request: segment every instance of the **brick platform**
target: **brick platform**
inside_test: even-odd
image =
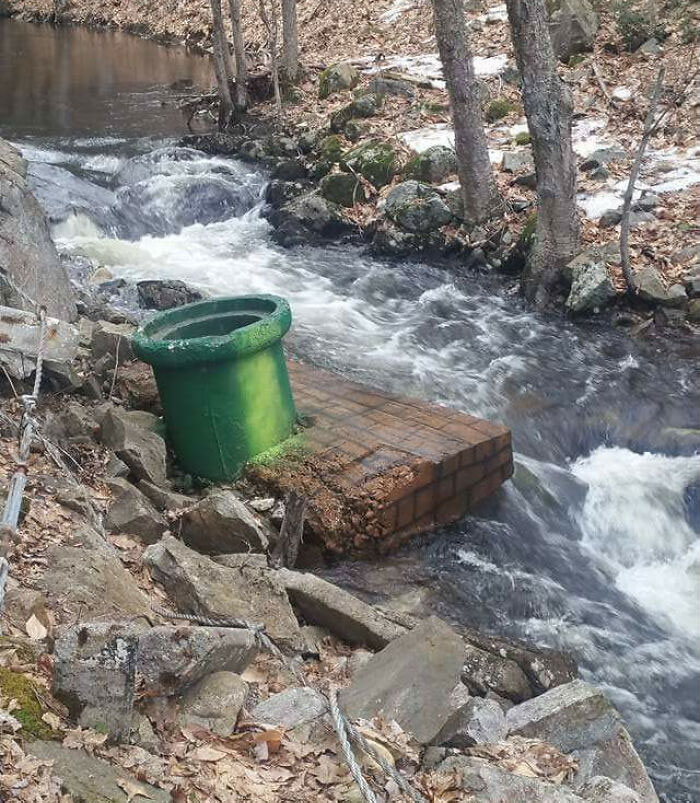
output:
[[[339,553],[374,548],[384,552],[414,534],[462,518],[474,505],[494,493],[513,472],[511,436],[507,428],[451,409],[403,397],[392,396],[298,362],[288,362],[296,406],[308,425],[301,435],[303,455],[292,464],[254,466],[248,475],[282,493],[294,489],[309,497],[309,522],[327,547]]]

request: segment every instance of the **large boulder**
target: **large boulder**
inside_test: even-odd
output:
[[[595,254],[591,254],[583,261],[578,259],[572,269],[572,282],[570,292],[566,301],[566,306],[572,313],[579,313],[600,310],[616,297],[616,292],[608,273],[606,262]]]
[[[605,696],[601,690],[580,680],[574,680],[511,708],[505,715],[510,734],[547,741],[565,752],[587,747],[613,737],[620,726],[620,716]]]
[[[237,568],[224,566],[190,549],[172,536],[164,536],[160,542],[147,548],[142,558],[155,580],[160,583],[183,611],[215,619],[237,618],[264,625],[272,640],[296,648],[300,646],[299,627],[284,589],[271,571],[252,565],[242,565]]]
[[[272,208],[266,210],[266,216],[274,228],[273,236],[281,245],[285,246],[332,241],[346,237],[354,233],[356,229],[343,215],[338,206],[314,191],[294,198],[278,209]]]
[[[218,735],[225,737],[230,736],[235,730],[237,719],[248,695],[248,686],[237,673],[222,671],[210,674],[186,691],[181,698],[179,720],[182,725],[202,727]]]
[[[496,700],[476,697],[470,699],[449,718],[434,740],[436,744],[463,749],[480,744],[496,743],[506,738],[507,732],[507,727],[504,714],[500,704]]]
[[[66,270],[62,265],[50,235],[47,222],[43,212],[27,185],[27,164],[18,151],[4,140],[0,139],[0,237],[0,301],[8,306],[34,311],[36,303],[45,305],[50,316],[69,321],[74,320],[77,314],[74,295]]]
[[[373,139],[365,142],[353,148],[344,154],[340,162],[341,168],[347,172],[360,174],[376,187],[380,188],[390,182],[398,170],[398,156],[393,146],[380,140]]]
[[[472,644],[466,644],[462,680],[469,689],[475,694],[484,695],[490,691],[506,699],[518,702],[528,699],[533,696],[532,688],[524,671],[515,661],[497,653],[488,652]]]
[[[110,405],[104,412],[100,424],[100,439],[103,445],[112,450],[129,468],[136,479],[150,482],[156,485],[166,485],[166,447],[163,438],[154,432],[148,423],[155,417],[148,414],[137,411],[130,413],[115,405]]]
[[[598,17],[588,0],[555,0],[552,4],[554,8],[550,18],[550,33],[554,49],[557,56],[561,61],[566,62],[575,54],[592,50],[599,23]]]
[[[92,329],[91,350],[92,359],[96,361],[107,355],[112,356],[120,365],[134,359],[134,354],[131,339],[135,328],[128,323],[117,324],[102,320],[97,322]]]
[[[391,189],[386,198],[385,205],[386,214],[400,226],[411,232],[428,232],[439,228],[452,220],[452,213],[447,205],[437,192],[429,185],[410,180],[397,185]]]
[[[137,283],[137,289],[139,305],[145,309],[162,311],[201,300],[203,297],[202,293],[179,280],[142,280]]]
[[[360,96],[345,106],[332,113],[330,119],[330,130],[335,133],[339,133],[343,132],[350,121],[355,118],[368,118],[374,116],[380,110],[383,103],[383,96],[373,93],[367,93]]]
[[[320,179],[319,186],[319,190],[322,196],[333,203],[346,207],[352,207],[359,200],[364,200],[364,196],[360,182],[354,175],[347,173],[330,173]]]
[[[683,285],[679,284],[672,285],[667,288],[659,271],[652,265],[645,265],[634,270],[633,278],[640,298],[650,304],[671,307],[682,307],[687,303],[687,297]]]
[[[215,490],[203,499],[187,508],[180,517],[180,534],[184,542],[197,551],[209,554],[218,554],[234,552],[266,552],[273,534],[270,529],[243,501],[235,492],[224,490]]]
[[[427,149],[412,159],[407,166],[407,174],[420,181],[435,183],[442,182],[450,175],[457,171],[457,161],[454,149],[443,145],[435,145]]]
[[[452,693],[460,684],[464,646],[460,636],[445,623],[433,617],[390,644],[370,659],[356,674],[350,686],[340,694],[341,707],[351,719],[363,718],[370,719],[381,714],[388,720],[394,720],[424,745],[433,741],[456,708]]]
[[[164,518],[141,491],[124,479],[115,478],[110,480],[109,485],[113,495],[111,503],[107,511],[105,526],[111,533],[124,533],[137,536],[146,543],[155,543],[162,535],[168,526]]]
[[[282,569],[277,572],[277,577],[286,590],[293,607],[306,622],[325,628],[342,640],[348,643],[367,646],[373,649],[380,649],[406,632],[406,628],[395,622],[376,608],[365,603],[348,592],[312,574]]]
[[[358,70],[353,66],[347,62],[342,62],[329,67],[321,73],[319,80],[319,88],[318,93],[320,99],[324,99],[330,95],[343,91],[349,90],[355,87],[359,82],[360,78]]]

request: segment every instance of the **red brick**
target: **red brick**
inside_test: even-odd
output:
[[[469,504],[469,498],[467,494],[458,494],[458,495],[438,505],[435,511],[435,520],[437,524],[447,524],[456,520],[464,516],[468,510]]]
[[[453,475],[459,466],[459,454],[445,458],[440,464],[439,469],[440,476]]]
[[[487,474],[491,473],[502,466],[508,463],[511,459],[512,455],[510,449],[504,449],[499,452],[488,459],[485,464],[485,469]]]
[[[511,459],[506,465],[502,466],[501,471],[501,476],[503,481],[508,480],[513,475],[514,471],[514,466],[513,462],[511,457]]]
[[[397,527],[398,505],[393,504],[381,510],[378,517],[379,522],[388,533],[393,532]]]
[[[476,459],[479,461],[485,460],[486,458],[490,457],[493,452],[493,442],[489,440],[486,440],[476,445]]]
[[[477,460],[476,451],[476,447],[470,447],[461,451],[458,456],[459,460],[459,465],[463,467],[474,464]]]
[[[470,490],[469,495],[471,505],[475,505],[479,502],[495,493],[502,483],[501,472],[499,471],[487,476]]]

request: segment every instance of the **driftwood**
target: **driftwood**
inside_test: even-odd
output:
[[[270,557],[270,565],[275,568],[293,568],[297,561],[300,544],[302,540],[307,502],[306,498],[292,491],[288,495],[285,500],[285,513],[281,527],[279,539]]]

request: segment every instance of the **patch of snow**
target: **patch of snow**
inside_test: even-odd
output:
[[[487,12],[476,17],[476,19],[487,24],[499,22],[507,20],[507,8],[505,4],[500,4],[489,9]]]
[[[501,164],[504,155],[504,151],[495,149],[489,149],[489,157],[491,164]]]
[[[395,0],[389,8],[379,15],[380,22],[387,24],[391,24],[395,22],[406,12],[421,4],[412,0]]]
[[[514,125],[509,128],[509,132],[510,136],[514,139],[518,134],[523,133],[529,133],[529,128],[526,122],[522,122]]]
[[[613,98],[624,101],[630,100],[632,96],[631,90],[627,87],[623,86],[619,86],[614,89],[611,94]]]
[[[580,194],[577,199],[578,206],[582,208],[587,218],[594,220],[598,220],[606,211],[619,208],[622,202],[621,194],[605,191],[603,191],[592,195],[586,194]]]
[[[496,76],[502,74],[506,68],[508,59],[507,54],[500,54],[495,56],[484,57],[475,56],[473,60],[476,75],[481,77]]]
[[[447,192],[458,190],[460,187],[459,181],[451,181],[453,182],[448,182],[438,186],[438,189],[442,191]]]
[[[598,149],[614,146],[616,144],[602,136],[594,136],[595,132],[605,128],[608,122],[607,118],[585,118],[575,122],[572,129],[572,146],[575,153],[585,158]]]
[[[445,123],[439,123],[399,134],[400,139],[407,145],[417,152],[421,153],[431,147],[438,145],[442,145],[450,147],[454,147],[454,133],[452,127]]]
[[[422,54],[403,56],[391,55],[380,62],[375,61],[374,57],[368,56],[355,59],[354,62],[362,72],[372,74],[387,69],[403,71],[413,76],[426,80],[434,88],[445,89],[445,83],[443,78],[441,61],[437,53]],[[485,57],[474,57],[474,67],[476,75],[480,77],[490,77],[499,75],[504,71],[507,65],[508,58],[507,54],[500,54],[495,56]]]

